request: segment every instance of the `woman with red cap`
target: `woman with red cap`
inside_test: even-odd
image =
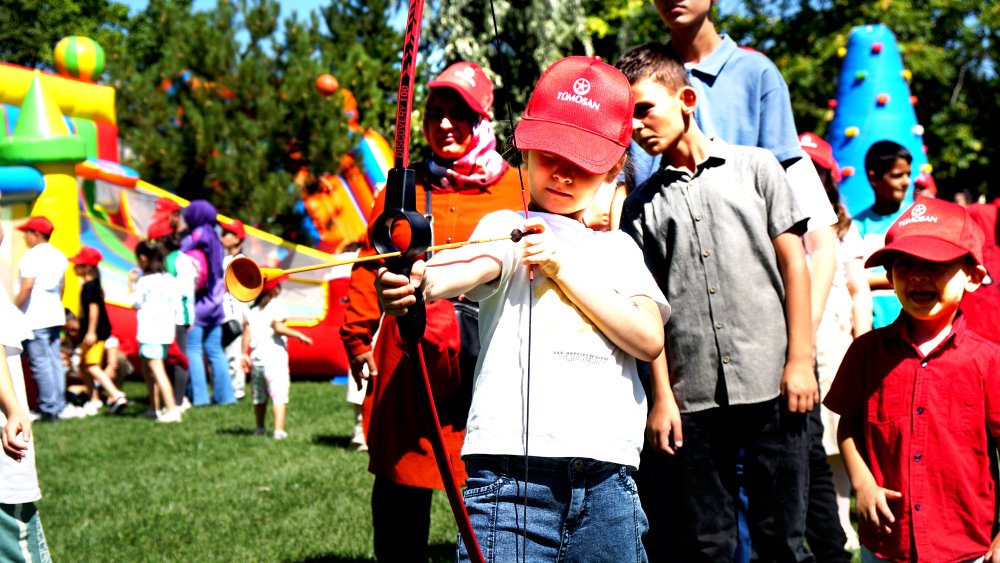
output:
[[[356,382],[370,378],[364,406],[364,427],[370,456],[369,469],[375,476],[372,498],[375,554],[379,560],[426,560],[432,489],[444,489],[416,398],[416,379],[392,318],[387,317],[380,327],[381,314],[375,290],[375,275],[382,261],[358,264],[354,268],[348,293],[349,302],[341,332]],[[418,165],[417,210],[432,217],[435,244],[466,241],[481,218],[490,211],[522,208],[521,191],[517,170],[510,167],[496,150],[496,140],[490,118],[494,87],[480,66],[462,61],[448,67],[430,83],[422,129],[432,153]],[[477,304],[461,298],[427,304],[428,326],[423,343],[447,447],[461,483],[467,478],[459,456],[471,397],[471,380],[479,349]],[[382,213],[385,203],[384,190],[373,205],[369,225]],[[375,254],[367,240],[362,241],[361,255]],[[373,351],[373,339],[377,330],[381,336]]]

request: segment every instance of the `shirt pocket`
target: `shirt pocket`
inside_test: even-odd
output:
[[[981,427],[985,428],[985,398],[983,389],[970,382],[958,380],[952,382],[950,386],[944,387],[950,392],[946,402],[942,401],[948,408],[947,424],[950,429],[957,432],[973,432]]]
[[[889,376],[880,383],[868,398],[867,409],[867,419],[869,423],[880,424],[893,422],[907,416],[907,401],[908,386],[902,378]]]

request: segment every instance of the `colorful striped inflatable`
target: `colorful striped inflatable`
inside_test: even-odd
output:
[[[77,36],[67,36],[58,42],[55,48],[54,57],[57,70],[60,74],[94,83],[103,73],[105,62],[105,55],[103,50],[97,42],[87,37]]]

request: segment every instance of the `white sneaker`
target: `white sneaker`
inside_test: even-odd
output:
[[[182,417],[181,413],[177,408],[172,411],[168,411],[158,415],[157,418],[157,422],[164,423],[178,423],[182,421]]]
[[[273,435],[274,440],[283,440],[287,438],[288,436],[287,432],[284,431],[276,430]]]
[[[103,405],[102,401],[96,400],[91,400],[86,403],[82,407],[84,411],[87,416],[92,416],[97,415]]]
[[[183,413],[190,409],[192,405],[189,399],[185,396],[182,400],[181,404],[177,405],[177,408]]]
[[[87,416],[83,408],[71,404],[67,404],[61,412],[57,416],[58,419],[63,420],[81,418]]]

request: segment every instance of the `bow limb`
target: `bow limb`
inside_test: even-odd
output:
[[[408,224],[410,232],[409,244],[399,257],[386,261],[390,270],[407,275],[414,260],[425,253],[431,241],[431,230],[428,220],[416,210],[416,172],[408,167],[411,108],[424,0],[411,0],[409,5],[401,65],[394,140],[394,167],[389,172],[387,180],[385,210],[376,220],[371,232],[372,243],[378,253],[383,254],[398,250],[392,236],[393,226],[402,223]],[[477,562],[484,562],[461,492],[444,438],[421,345],[426,323],[426,312],[422,297],[418,291],[418,301],[407,315],[397,319],[397,326],[401,337],[407,344],[422,408],[436,462],[462,539],[471,560]]]

